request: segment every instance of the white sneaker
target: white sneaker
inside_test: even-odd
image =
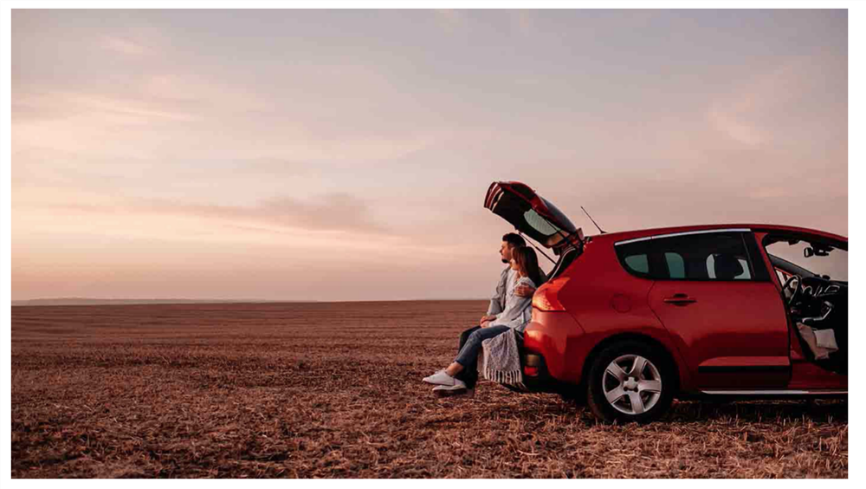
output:
[[[425,382],[432,383],[429,381],[440,374],[444,373],[446,369],[440,369],[433,374],[429,376],[422,379]]]
[[[467,397],[474,397],[474,389],[468,389],[466,385],[458,380],[460,384],[452,386],[446,386],[440,385],[434,388],[433,391],[437,396],[441,397],[445,397],[463,395],[467,395]]]
[[[465,383],[447,374],[444,370],[440,370],[434,374],[423,379],[424,382],[437,385],[447,386],[451,386],[462,385],[465,389]]]

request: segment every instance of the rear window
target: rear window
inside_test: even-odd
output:
[[[525,221],[532,229],[547,237],[551,236],[560,231],[560,229],[541,216],[533,209],[528,209],[523,216]]]

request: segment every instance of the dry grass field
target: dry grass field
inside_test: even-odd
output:
[[[484,302],[443,302],[315,303],[13,307],[12,312],[12,476],[16,478],[75,477],[362,477],[366,478],[581,477],[848,477],[848,404],[840,401],[712,404],[678,401],[665,421],[647,425],[598,425],[584,407],[568,403],[551,394],[515,394],[496,384],[481,382],[474,398],[435,398],[420,378],[447,364],[453,357],[458,335],[484,312]]]

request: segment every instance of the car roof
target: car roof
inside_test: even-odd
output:
[[[600,239],[618,241],[668,234],[685,233],[699,231],[707,231],[733,229],[741,230],[746,229],[753,231],[767,231],[788,232],[800,234],[807,234],[848,243],[847,237],[819,230],[793,226],[768,224],[749,224],[737,223],[735,224],[718,224],[696,225],[656,228],[616,232],[590,236],[591,239]]]

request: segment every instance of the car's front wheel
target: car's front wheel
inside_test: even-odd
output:
[[[670,407],[676,387],[676,380],[671,366],[657,349],[643,343],[632,341],[626,341],[606,347],[594,360],[589,370],[587,399],[589,407],[596,416],[604,421],[641,422],[649,422],[659,418]]]

